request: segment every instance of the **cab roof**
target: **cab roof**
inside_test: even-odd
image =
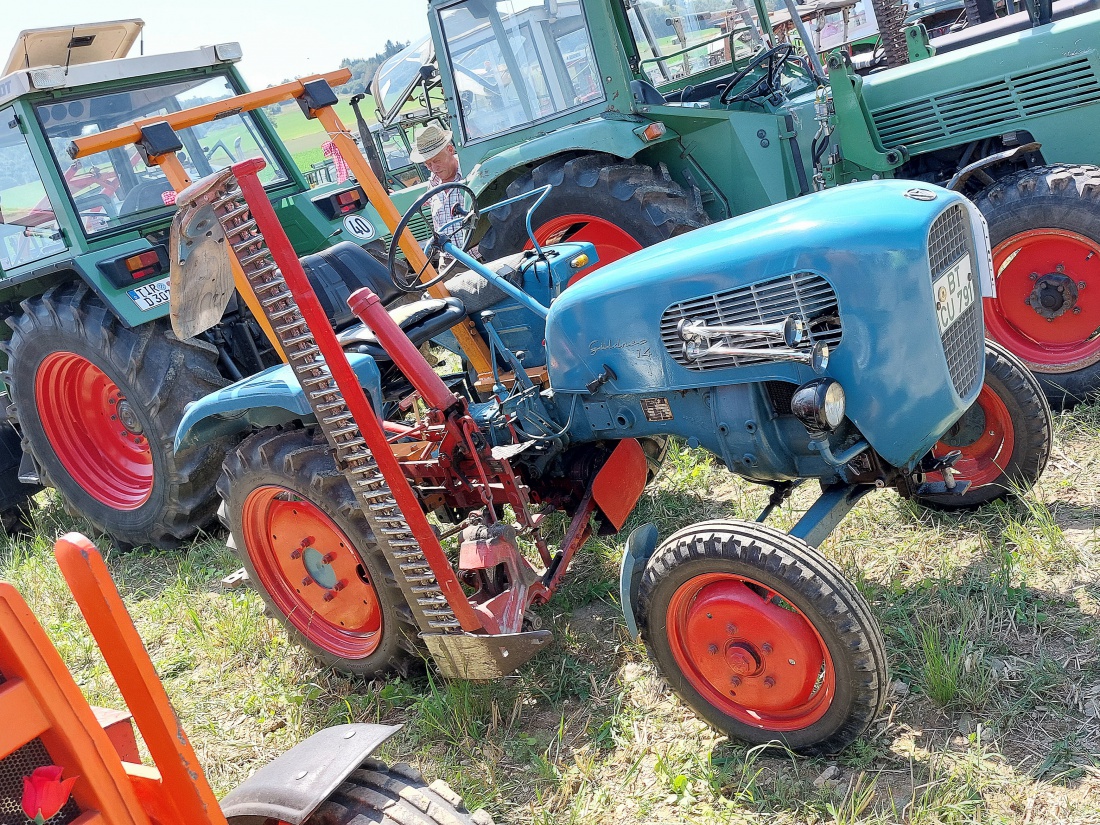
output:
[[[145,22],[140,19],[123,20],[55,27],[30,29],[20,32],[2,74],[7,75],[19,70],[47,66],[66,66],[124,58],[139,36]]]

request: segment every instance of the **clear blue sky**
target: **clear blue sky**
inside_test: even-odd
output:
[[[342,58],[366,57],[380,51],[387,39],[406,41],[427,34],[427,0],[353,0],[346,2],[303,0],[113,0],[91,4],[85,0],[0,0],[0,57],[5,58],[23,29],[132,18],[143,18],[145,54],[184,50],[216,42],[239,41],[244,55],[239,67],[250,86],[258,88],[292,77],[337,69]]]

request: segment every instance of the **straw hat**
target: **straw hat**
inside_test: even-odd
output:
[[[453,135],[452,131],[445,130],[434,124],[429,124],[417,134],[415,141],[415,148],[409,155],[414,162],[422,163],[439,154],[450,142]]]

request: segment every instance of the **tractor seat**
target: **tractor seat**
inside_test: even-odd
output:
[[[398,324],[414,345],[418,346],[449,329],[465,317],[468,313],[460,300],[453,298],[441,299],[426,299],[404,304],[388,310],[390,317]],[[344,349],[371,355],[376,361],[387,362],[391,360],[388,354],[382,348],[373,332],[364,323],[359,323],[338,333],[337,337]]]

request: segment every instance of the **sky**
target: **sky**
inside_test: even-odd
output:
[[[21,30],[101,21],[140,18],[145,21],[144,46],[146,54],[180,51],[220,42],[237,41],[242,45],[243,57],[238,66],[250,88],[261,88],[289,78],[335,70],[343,58],[365,58],[381,50],[386,40],[405,41],[427,34],[427,2],[423,0],[354,0],[348,3],[299,0],[103,0],[94,4],[83,0],[0,0],[0,55],[6,58]],[[309,9],[325,10],[308,13]]]

